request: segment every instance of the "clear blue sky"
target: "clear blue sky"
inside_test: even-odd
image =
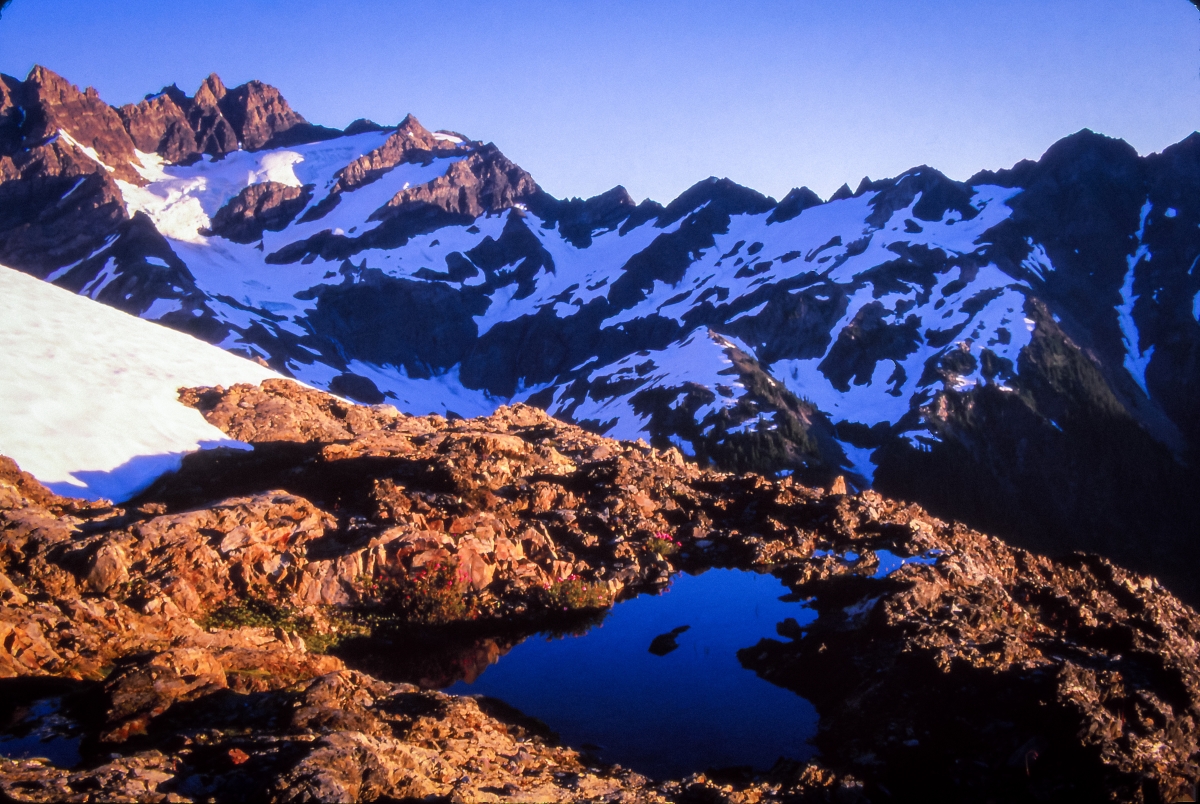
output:
[[[1185,0],[736,0],[500,0],[445,3],[396,0],[211,0],[202,4],[149,0],[15,0],[0,20],[0,71],[21,76],[39,62],[81,85],[94,85],[111,104],[130,102],[175,81],[189,93],[213,70],[231,85],[255,78],[274,84],[309,121],[341,127],[359,116],[392,123],[411,111],[430,127],[454,129],[497,144],[555,196],[592,195],[621,182],[636,197],[665,201],[706,175],[725,176],[780,198],[792,186],[807,184],[823,196],[866,175],[880,179],[925,162],[956,178],[1038,156],[1055,140],[1084,127],[1126,139],[1142,153],[1160,150],[1200,127],[1200,13]]]

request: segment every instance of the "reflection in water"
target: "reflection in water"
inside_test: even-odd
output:
[[[652,641],[649,648],[649,652],[657,656],[664,656],[675,650],[679,647],[676,637],[690,629],[690,626],[684,625],[671,630],[670,632],[656,636]]]
[[[577,614],[553,630],[531,629],[529,624],[505,625],[494,623],[473,623],[463,627],[437,627],[415,628],[389,634],[385,632],[364,638],[346,640],[337,650],[337,655],[353,668],[386,680],[412,683],[428,689],[446,688],[458,681],[473,682],[491,665],[495,664],[515,646],[534,634],[556,638],[581,635],[603,620],[606,613]]]
[[[14,759],[43,757],[59,768],[72,768],[79,764],[81,758],[79,750],[81,739],[75,723],[62,713],[63,698],[56,696],[32,701],[28,704],[15,707],[9,723],[0,732],[0,756]]]
[[[494,696],[547,723],[571,746],[596,745],[598,757],[657,777],[678,776],[710,768],[747,765],[764,770],[782,756],[802,760],[815,753],[807,741],[816,731],[817,714],[807,701],[762,679],[741,666],[735,652],[777,634],[777,624],[790,619],[798,626],[810,624],[817,614],[800,603],[779,600],[789,591],[773,576],[730,570],[711,570],[699,576],[681,576],[661,595],[644,595],[617,605],[603,622],[581,636],[548,638],[544,635],[517,644],[473,681],[454,683],[449,692]]]

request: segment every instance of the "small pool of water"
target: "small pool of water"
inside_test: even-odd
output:
[[[667,590],[617,604],[602,623],[581,636],[554,638],[534,636],[517,645],[471,683],[458,682],[447,690],[459,694],[481,694],[498,698],[551,726],[568,745],[588,748],[604,762],[620,764],[656,778],[675,777],[712,768],[748,766],[765,771],[780,757],[803,760],[816,753],[807,741],[815,734],[818,716],[810,703],[793,693],[761,679],[740,664],[735,653],[765,638],[778,638],[775,626],[790,617],[803,627],[816,619],[816,613],[802,603],[782,601],[789,590],[774,576],[731,570],[710,570],[699,576],[678,575]]]
[[[50,697],[32,701],[27,705],[16,708],[11,722],[0,730],[0,756],[12,759],[45,758],[58,768],[72,768],[79,764],[81,758],[79,750],[81,739],[73,722],[62,714],[63,699],[59,697]]]

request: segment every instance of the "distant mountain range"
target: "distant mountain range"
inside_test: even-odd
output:
[[[1121,141],[1082,131],[1055,144],[1040,160],[956,183],[929,166],[839,191],[826,201],[802,186],[778,201],[724,179],[704,179],[667,205],[634,201],[621,186],[590,199],[555,199],[495,147],[452,131],[429,132],[411,115],[393,127],[361,120],[340,131],[309,124],[270,86],[255,81],[229,90],[213,75],[191,96],[171,86],[137,104],[115,108],[40,66],[23,81],[0,75],[0,263],[267,364],[276,371],[360,402],[392,404],[406,412],[471,416],[520,400],[606,435],[646,441],[731,470],[793,472],[808,482],[828,483],[838,474],[1044,551],[1091,549],[1158,575],[1196,602],[1197,466],[1200,437],[1200,134],[1146,158]]]

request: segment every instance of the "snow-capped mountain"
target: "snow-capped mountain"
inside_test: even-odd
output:
[[[229,90],[213,75],[191,97],[174,87],[118,110],[39,67],[25,80],[0,78],[0,261],[75,292],[266,362],[279,372],[363,402],[389,402],[408,412],[476,415],[510,401],[526,401],[606,435],[650,441],[729,468],[796,472],[817,481],[838,475],[1052,549],[1087,545],[1141,566],[1168,543],[1176,557],[1198,519],[1187,502],[1200,435],[1200,290],[1200,135],[1144,159],[1125,143],[1084,131],[1056,143],[1040,160],[956,183],[929,167],[841,190],[825,202],[803,187],[778,202],[726,180],[704,179],[668,205],[637,203],[620,187],[592,199],[555,200],[496,148],[454,132],[431,132],[410,116],[394,127],[359,120],[342,133],[307,123],[271,87],[255,82]]]

